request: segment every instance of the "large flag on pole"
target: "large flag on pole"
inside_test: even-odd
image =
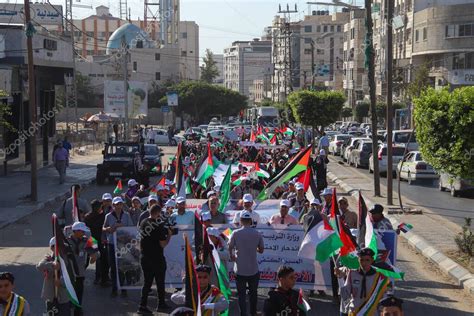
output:
[[[337,250],[343,246],[343,245],[337,233],[329,224],[326,220],[313,218],[313,220],[310,224],[305,232],[305,234],[299,250],[298,256],[304,258],[313,260],[315,259],[320,262],[323,262],[330,258]]]
[[[375,254],[374,257],[375,259],[377,256],[377,242],[376,235],[373,229],[373,225],[368,214],[368,209],[364,199],[363,198],[361,193],[359,190],[359,207],[358,226],[358,230],[359,234],[358,237],[357,242],[360,247],[367,247],[373,250]]]
[[[338,217],[338,226],[339,236],[341,240],[343,245],[340,250],[339,255],[339,260],[343,266],[345,266],[351,269],[358,269],[360,266],[358,259],[357,252],[357,244],[348,227],[344,222],[344,220],[340,217]]]
[[[195,181],[199,183],[202,187],[207,188],[206,184],[206,180],[210,177],[211,177],[214,171],[214,166],[213,159],[210,146],[210,142],[207,145],[207,152],[204,156],[202,160],[201,164],[198,169],[198,171],[195,178]]]
[[[53,228],[53,232],[55,239],[55,253],[56,257],[55,259],[59,261],[60,265],[60,270],[67,293],[70,300],[72,304],[79,307],[81,306],[79,302],[77,294],[73,284],[75,277],[74,270],[78,268],[78,264],[76,261],[71,247],[58,223],[56,214],[53,214],[52,218]]]
[[[75,187],[77,186],[73,185],[72,188],[72,214],[73,222],[75,222],[79,221],[78,202],[77,192]]]
[[[387,289],[390,282],[389,279],[380,274],[379,273],[374,281],[374,285],[370,291],[362,305],[357,308],[351,315],[362,316],[370,316],[375,315],[378,307],[379,302],[384,295]]]
[[[219,212],[223,212],[230,198],[231,186],[231,178],[232,170],[231,172],[232,166],[232,164],[230,164],[225,175],[221,185],[220,192],[220,199]]]
[[[212,260],[214,265],[218,280],[218,287],[228,302],[232,294],[231,290],[229,286],[229,278],[227,269],[224,262],[221,261],[216,247],[213,247],[212,254]],[[228,316],[228,310],[227,310],[219,315],[224,316]],[[209,244],[213,243],[209,238]]]
[[[194,263],[192,251],[189,242],[187,235],[184,235],[185,243],[185,303],[186,307],[193,309],[194,315],[201,316],[201,312],[200,291],[198,279],[197,274]]]
[[[302,172],[307,170],[311,153],[311,146],[309,146],[298,153],[286,166],[283,170],[270,181],[260,193],[257,198],[259,200],[264,200],[269,198],[277,187],[282,185],[288,181]]]

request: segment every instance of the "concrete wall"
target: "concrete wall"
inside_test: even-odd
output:
[[[152,109],[148,109],[148,117],[140,121],[142,124],[165,125],[164,116],[160,109],[154,108],[150,108]],[[75,111],[72,107],[68,109],[64,108],[56,116],[56,122],[65,122],[68,115],[70,120],[75,117]],[[78,108],[78,116],[83,117],[87,113],[96,114],[103,110],[103,108]]]

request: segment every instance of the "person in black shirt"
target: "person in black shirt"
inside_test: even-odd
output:
[[[102,237],[102,229],[105,219],[105,215],[102,202],[96,199],[91,202],[91,207],[92,211],[86,214],[84,220],[85,223],[91,232],[91,236],[97,241],[97,245],[100,253],[100,257],[96,262],[96,266],[95,279],[94,284],[99,284],[104,287],[110,286],[110,279],[108,275],[109,266],[107,257],[108,257],[106,248],[105,241]]]
[[[166,261],[164,255],[164,249],[168,244],[172,234],[171,230],[164,227],[163,223],[158,219],[161,213],[161,207],[156,204],[151,207],[149,211],[150,213],[149,217],[143,220],[140,225],[140,234],[141,238],[140,243],[141,252],[140,261],[144,277],[144,284],[141,293],[141,300],[137,314],[153,315],[147,306],[147,300],[154,278],[156,282],[159,302],[157,311],[170,308],[165,301],[165,287]]]

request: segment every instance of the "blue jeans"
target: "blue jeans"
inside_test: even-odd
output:
[[[257,295],[258,293],[259,273],[251,276],[246,276],[236,275],[236,283],[238,294],[240,313],[241,316],[247,316],[247,306],[246,302],[247,292],[247,286],[248,286],[250,309],[250,315],[256,315],[257,309],[257,303],[258,299]]]

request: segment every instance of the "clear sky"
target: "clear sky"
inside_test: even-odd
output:
[[[294,9],[294,4],[298,5],[298,13],[292,15],[292,20],[300,20],[310,11],[305,1],[298,0],[291,2],[272,0],[181,0],[181,20],[195,21],[199,25],[200,37],[200,46],[201,58],[206,48],[210,48],[215,54],[222,54],[224,48],[230,45],[235,40],[249,40],[262,36],[264,27],[270,26],[274,16],[278,14],[279,4],[285,9],[287,3],[290,5],[290,9]],[[109,7],[112,15],[119,16],[119,0],[83,0],[73,2],[83,5],[92,5],[94,8],[99,5],[104,5]],[[131,16],[134,20],[138,18],[142,19],[144,10],[143,1],[128,0],[128,5],[131,9]],[[83,18],[95,13],[95,9],[85,9],[73,8],[73,18]],[[327,10],[334,11],[333,7],[322,5],[317,6],[313,5],[310,10]],[[51,3],[64,5],[64,1],[58,0],[50,0]],[[356,0],[359,4],[363,3],[363,0]],[[332,2],[329,0],[318,0],[325,2]],[[346,0],[348,4],[352,0]]]

